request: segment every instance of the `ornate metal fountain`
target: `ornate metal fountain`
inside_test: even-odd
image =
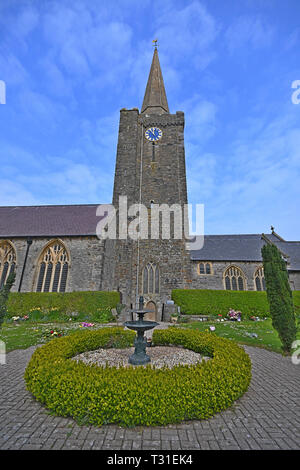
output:
[[[152,329],[160,324],[153,321],[144,321],[144,315],[152,310],[144,310],[144,298],[141,296],[139,299],[139,308],[136,310],[131,310],[138,315],[138,320],[125,322],[124,325],[128,328],[136,331],[137,335],[134,342],[135,350],[133,354],[129,358],[129,363],[135,365],[143,365],[149,363],[151,359],[146,353],[147,340],[144,335],[145,331]]]

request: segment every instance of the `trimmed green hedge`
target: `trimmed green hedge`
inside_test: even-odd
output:
[[[216,315],[218,314],[227,315],[230,308],[241,311],[243,316],[249,316],[253,315],[258,316],[269,316],[269,306],[265,292],[247,291],[208,290],[187,289],[172,290],[172,298],[178,306],[179,305],[183,314],[189,314],[198,315],[202,314],[207,315]]]
[[[156,369],[150,365],[133,367],[102,367],[74,361],[72,357],[85,351],[111,347],[125,347],[133,344],[134,332],[118,327],[80,332],[68,337],[58,338],[39,348],[35,351],[25,371],[25,379],[28,390],[51,411],[61,416],[71,416],[80,423],[97,425],[117,423],[123,426],[149,425],[165,425],[191,419],[205,419],[227,408],[248,389],[251,378],[251,360],[242,348],[229,340],[218,337],[212,333],[202,333],[196,331],[172,328],[165,330],[154,330],[153,341],[156,345],[180,345],[213,358],[191,366],[177,366],[172,369]]]
[[[244,318],[249,316],[270,317],[269,307],[266,292],[248,291],[207,290],[189,289],[178,289],[172,291],[172,298],[177,305],[179,305],[183,314],[202,315],[216,315],[218,314],[227,315],[230,308],[241,311]],[[293,291],[293,295],[295,306],[300,306],[300,291]]]
[[[23,293],[11,293],[7,305],[8,317],[19,315],[35,315],[38,319],[40,315],[55,319],[75,312],[81,317],[85,315],[92,318],[109,314],[112,308],[115,308],[120,301],[120,296],[118,292],[94,291],[78,291],[67,293],[39,293],[35,292]]]
[[[293,299],[295,310],[296,315],[300,316],[300,291],[292,291],[293,297]]]

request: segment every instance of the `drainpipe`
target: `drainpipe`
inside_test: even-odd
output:
[[[165,305],[163,302],[162,309],[162,313],[161,320],[163,323],[164,319],[164,315]]]
[[[18,291],[19,293],[21,290],[21,288],[24,274],[29,250],[31,243],[32,245],[32,240],[31,238],[27,238],[27,247],[24,261],[21,276]]]

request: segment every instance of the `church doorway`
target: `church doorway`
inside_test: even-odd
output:
[[[156,305],[153,301],[149,301],[146,305],[146,310],[150,310],[151,311],[146,314],[145,313],[144,319],[148,321],[156,321],[157,315],[157,310]]]

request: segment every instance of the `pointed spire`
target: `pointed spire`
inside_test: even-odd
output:
[[[169,113],[169,110],[164,83],[159,61],[157,47],[155,42],[155,48],[152,62],[148,80],[141,111],[142,113],[146,112],[149,114],[158,114]]]

